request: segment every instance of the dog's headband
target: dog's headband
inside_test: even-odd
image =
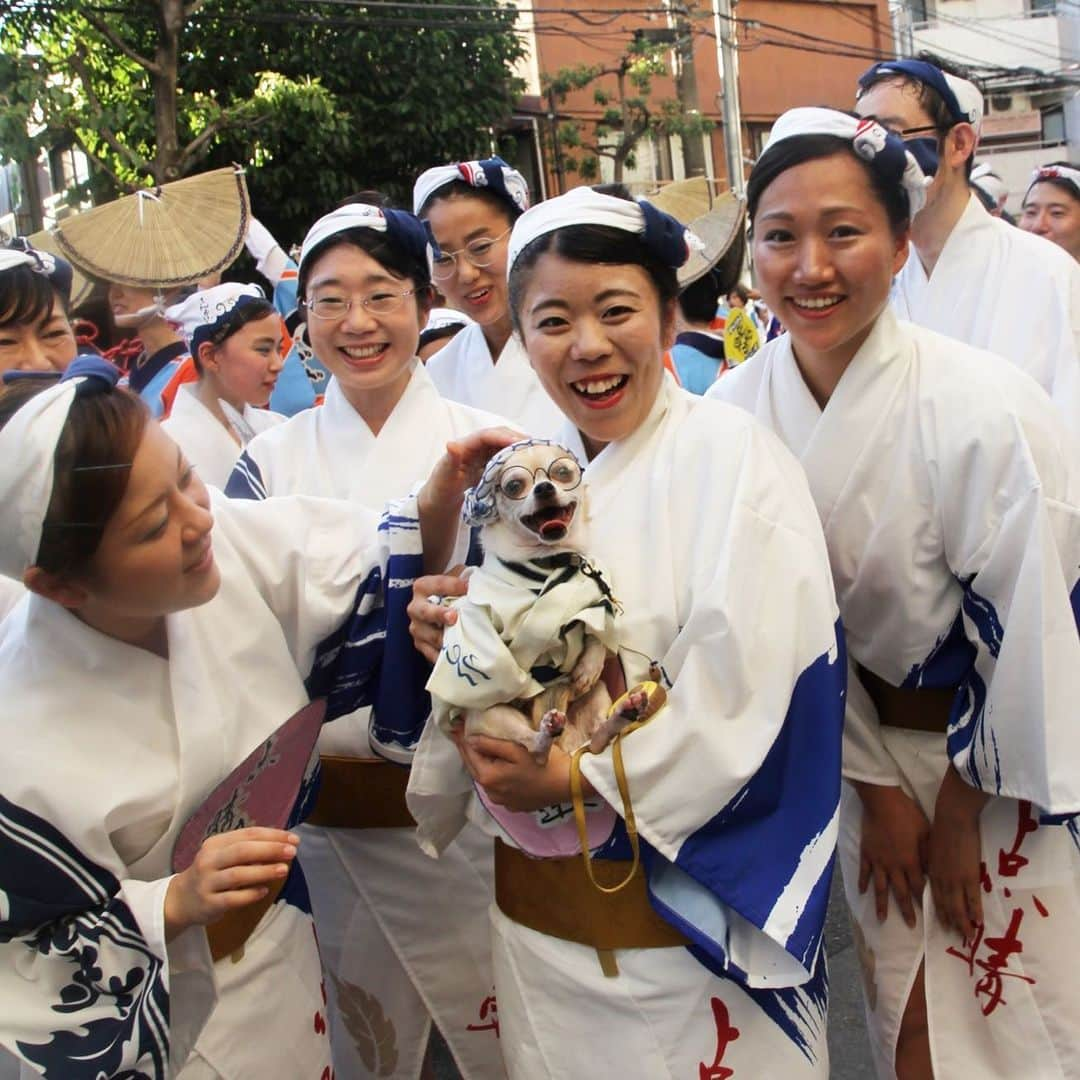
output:
[[[466,492],[462,513],[463,521],[471,527],[478,527],[494,522],[499,518],[495,497],[499,476],[512,455],[519,450],[533,446],[552,446],[562,451],[562,455],[571,458],[580,465],[575,453],[559,443],[549,439],[531,438],[510,445],[497,452],[489,461],[478,484]]]

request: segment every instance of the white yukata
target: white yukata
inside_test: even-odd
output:
[[[311,886],[323,957],[331,977],[329,989],[340,1007],[332,1025],[335,1065],[341,1078],[386,1077],[415,1080],[421,1068],[433,1018],[445,1038],[465,1078],[485,1079],[504,1076],[497,1036],[481,1018],[493,987],[487,914],[492,895],[491,841],[475,829],[463,835],[444,861],[436,865],[419,850],[412,828],[321,828],[305,825],[302,862]],[[422,482],[451,440],[506,421],[440,398],[423,365],[416,361],[406,390],[376,437],[346,399],[335,379],[329,383],[323,407],[300,414],[249,443],[226,490],[232,497],[257,498],[300,492],[331,496],[376,509]],[[322,753],[355,758],[386,758],[407,766],[416,734],[393,726],[408,709],[390,699],[388,712],[363,710],[326,727],[318,745]],[[369,1026],[379,1022],[386,1037],[372,1050]],[[465,535],[459,541],[456,561],[465,560]],[[447,897],[453,897],[452,918],[448,916]]]
[[[283,422],[285,417],[272,411],[245,406],[242,415],[238,414],[238,422],[228,430],[195,395],[195,384],[184,384],[179,387],[169,418],[162,423],[162,427],[180,447],[203,481],[220,489],[224,488],[244,445],[258,434]]]
[[[845,785],[839,851],[864,974],[868,1017],[878,1076],[892,1077],[897,1033],[913,980],[925,956],[931,1049],[937,1077],[1059,1078],[1080,1076],[1080,1001],[1074,991],[1080,952],[1073,929],[1080,914],[1080,857],[1075,813],[1080,809],[1080,737],[1076,732],[1076,704],[1080,699],[1080,464],[1068,447],[1068,435],[1043,391],[1002,360],[896,318],[886,309],[822,411],[800,376],[788,335],[768,344],[753,361],[724,379],[709,395],[741,405],[778,433],[803,462],[824,526],[850,658],[890,685],[910,689],[957,688],[947,735],[879,725],[875,708],[853,673],[845,739],[845,777],[906,790],[932,821],[937,793],[950,759],[965,781],[993,795],[981,816],[985,926],[968,945],[939,925],[927,886],[915,929],[906,927],[893,902],[884,925],[875,916],[873,890],[857,893],[862,809],[854,789]]]
[[[480,324],[472,323],[460,331],[427,362],[427,369],[437,390],[446,399],[503,416],[526,434],[541,437],[552,437],[566,423],[563,415],[544,389],[531,366],[526,352],[516,334],[512,334],[495,363]]]
[[[838,812],[841,727],[846,666],[820,527],[798,465],[773,436],[738,412],[687,393],[666,378],[650,413],[633,436],[605,447],[586,469],[591,535],[588,554],[610,570],[612,590],[622,605],[619,658],[628,687],[649,677],[650,660],[658,663],[671,683],[667,707],[621,742],[653,907],[694,945],[618,950],[618,978],[604,977],[594,949],[527,928],[492,908],[499,1021],[511,1080],[580,1080],[584,1077],[750,1077],[767,1080],[828,1076],[825,967],[821,938],[833,864]],[[427,849],[436,854],[468,815],[510,844],[515,841],[468,798],[470,783],[453,744],[430,722],[415,756],[408,798]],[[630,858],[610,749],[584,758],[583,772],[607,804],[608,828],[589,842],[598,858]],[[572,817],[555,809],[511,816],[531,822],[534,833],[575,832]],[[579,433],[568,426],[556,438],[586,459]]]
[[[1074,434],[1080,433],[1080,270],[1070,254],[1044,238],[1021,230],[989,214],[974,195],[950,234],[929,279],[914,247],[894,283],[891,301],[896,316],[1001,356],[1025,370],[1050,394]]]
[[[203,927],[190,927],[166,943],[163,910],[177,835],[217,784],[315,694],[333,691],[335,638],[341,630],[376,637],[384,617],[382,578],[396,570],[386,546],[399,531],[409,559],[418,559],[417,521],[376,533],[377,518],[366,510],[327,500],[300,498],[258,505],[235,503],[212,493],[214,551],[223,579],[218,594],[202,606],[166,616],[169,659],[102,635],[53,602],[31,595],[0,627],[0,868],[0,1045],[20,1055],[36,1075],[72,1080],[119,1076],[195,1080],[250,1080],[264,1076],[329,1080],[332,1071],[322,972],[303,875],[295,863],[280,893],[239,952],[214,964]],[[381,645],[349,658],[353,705],[365,700],[381,655]],[[313,759],[292,815],[306,813],[316,775]]]

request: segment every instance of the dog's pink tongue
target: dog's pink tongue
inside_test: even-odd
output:
[[[559,519],[553,519],[540,524],[539,529],[541,536],[547,539],[559,540],[567,533],[567,526],[565,522]]]

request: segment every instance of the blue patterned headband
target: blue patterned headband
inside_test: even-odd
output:
[[[495,498],[499,477],[504,467],[510,458],[516,451],[533,446],[555,446],[567,456],[577,461],[576,455],[563,445],[552,440],[537,438],[531,438],[508,445],[491,457],[478,484],[466,491],[462,513],[463,521],[471,527],[479,527],[498,520],[498,513]]]

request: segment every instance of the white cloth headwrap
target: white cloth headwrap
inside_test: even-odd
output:
[[[0,272],[20,266],[24,265],[28,265],[32,267],[37,265],[36,260],[29,254],[16,249],[0,248]]]
[[[528,185],[523,175],[500,158],[494,158],[464,162],[429,168],[415,180],[413,195],[413,212],[418,215],[425,204],[438,190],[458,180],[478,189],[487,189],[513,205],[519,212],[527,210],[530,202]]]
[[[35,563],[41,542],[42,527],[52,495],[55,453],[79,384],[84,379],[70,379],[41,391],[19,408],[0,432],[0,573],[21,582],[25,570]]]
[[[324,241],[335,235],[356,228],[366,228],[378,232],[389,233],[391,241],[401,245],[418,256],[422,245],[428,265],[429,275],[433,265],[433,251],[426,227],[410,213],[390,209],[384,210],[365,203],[352,203],[338,208],[319,219],[309,230],[303,241],[298,262],[301,271],[305,261],[314,249]]]
[[[565,227],[584,224],[604,226],[644,236],[646,232],[645,213],[640,203],[599,192],[588,186],[583,186],[532,207],[515,222],[508,245],[508,275],[521,252],[537,238]],[[686,256],[691,249],[704,250],[704,243],[688,229],[683,228],[682,234],[686,244]],[[661,212],[654,207],[649,210],[658,216]]]
[[[1033,186],[1040,181],[1058,179],[1070,181],[1080,192],[1080,171],[1069,166],[1049,165],[1037,168],[1033,171],[1025,197],[1025,202]]]
[[[194,335],[200,328],[213,326],[232,311],[241,297],[250,297],[254,299],[266,299],[258,285],[228,282],[196,292],[180,303],[166,308],[164,318],[180,333],[190,351]]]
[[[984,162],[974,166],[970,175],[970,182],[976,186],[996,202],[1000,204],[1007,198],[1008,189],[1003,180],[994,173],[991,164]]]
[[[911,153],[903,149],[902,140],[871,118],[860,119],[836,110],[818,107],[800,107],[789,110],[780,116],[773,127],[762,157],[777,144],[792,137],[815,134],[833,135],[851,142],[856,154],[873,165],[876,158],[891,159],[904,153],[904,162],[900,183],[907,193],[912,219],[926,203],[926,190],[933,178],[927,178]]]

